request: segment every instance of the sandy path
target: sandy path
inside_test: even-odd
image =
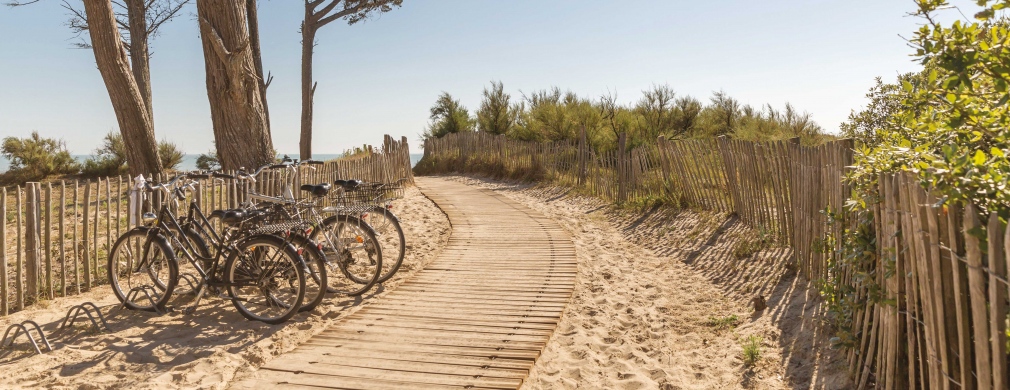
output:
[[[811,332],[808,320],[816,315],[804,299],[807,293],[788,281],[782,250],[765,250],[742,263],[729,254],[744,229],[738,225],[720,224],[721,218],[688,212],[663,216],[633,215],[616,211],[597,199],[569,196],[561,189],[508,184],[458,177],[453,180],[491,188],[558,221],[573,237],[579,258],[579,275],[574,296],[554,335],[523,386],[529,389],[580,388],[650,389],[785,388],[849,388],[849,383],[837,355],[823,356],[807,347],[813,343],[826,341],[826,336]],[[761,356],[751,366],[744,363],[742,345],[757,336]],[[767,295],[771,308],[755,313],[748,299],[755,294]],[[813,369],[820,358],[829,369]]]
[[[0,388],[71,388],[75,389],[120,388],[126,389],[149,388],[223,388],[234,378],[295,347],[304,340],[360,307],[362,299],[331,298],[310,314],[300,314],[286,324],[273,326],[245,320],[228,301],[216,299],[206,300],[196,314],[187,315],[177,312],[161,316],[117,309],[116,301],[107,285],[81,295],[44,302],[26,310],[0,319],[2,327],[30,318],[42,324],[56,351],[38,355],[28,352],[22,338],[15,349],[0,351]],[[394,211],[401,217],[407,242],[406,258],[398,274],[378,291],[374,290],[363,300],[378,299],[433,259],[446,243],[450,228],[445,215],[416,189],[410,188],[404,199],[395,202]],[[57,329],[69,307],[84,301],[92,301],[102,308],[113,331],[108,333],[91,333],[86,326],[78,326],[64,334],[57,333]]]

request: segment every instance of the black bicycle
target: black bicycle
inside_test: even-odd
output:
[[[187,215],[181,223],[170,208],[195,189],[196,180],[211,178],[205,174],[183,174],[162,185],[145,184],[148,192],[161,191],[168,195],[156,214],[144,214],[143,225],[130,230],[117,239],[108,257],[108,275],[116,297],[129,309],[163,312],[180,280],[178,252],[196,274],[193,288],[196,297],[189,310],[194,311],[207,291],[219,295],[225,289],[229,299],[242,315],[249,319],[275,324],[287,321],[301,308],[306,288],[305,270],[308,266],[290,242],[281,236],[266,233],[236,234],[244,231],[243,226],[259,224],[265,216],[261,213],[230,210],[221,215],[222,223],[236,228],[219,235],[200,208],[195,198],[190,201]],[[202,226],[205,234],[213,236],[213,252],[203,241],[195,226]],[[217,178],[234,178],[228,175],[213,174]]]

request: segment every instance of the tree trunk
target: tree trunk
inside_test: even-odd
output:
[[[261,49],[258,26],[258,12],[256,0],[248,0],[246,4],[246,11],[248,20],[250,40],[250,45],[252,49],[253,60],[255,65],[256,72],[260,82],[261,99],[266,120],[267,133],[270,137],[270,122],[267,95],[267,83],[270,81],[265,78],[261,55]]]
[[[307,1],[306,4],[305,17],[302,28],[302,73],[301,77],[302,99],[300,144],[300,158],[303,160],[312,158],[312,132],[314,87],[312,78],[313,54],[315,35],[318,27],[312,14],[312,8]]]
[[[88,17],[89,33],[98,68],[104,80],[112,102],[126,149],[127,158],[131,175],[158,173],[162,172],[152,121],[136,81],[130,69],[128,58],[115,22],[111,0],[84,0],[85,10]]]
[[[127,12],[130,25],[130,44],[129,48],[133,74],[140,92],[149,117],[153,120],[152,94],[150,76],[150,63],[146,14],[147,10],[144,0],[127,0]]]
[[[247,21],[246,0],[197,0],[197,8],[205,60],[207,90],[210,105],[217,152],[223,169],[255,168],[274,159],[274,151],[268,127],[260,85],[261,81],[256,74]]]

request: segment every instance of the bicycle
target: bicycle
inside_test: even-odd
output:
[[[227,289],[229,298],[238,311],[246,318],[272,324],[283,323],[292,317],[301,306],[306,286],[304,270],[307,266],[304,260],[290,243],[278,236],[267,234],[253,234],[230,237],[234,232],[227,232],[221,237],[212,229],[204,229],[214,238],[215,250],[211,255],[206,247],[201,248],[193,222],[209,228],[210,222],[200,208],[195,198],[190,202],[185,227],[168,207],[186,197],[187,190],[192,191],[197,179],[206,179],[212,177],[204,174],[184,174],[175,177],[167,183],[158,185],[143,184],[148,193],[159,190],[168,195],[168,201],[163,203],[157,213],[144,213],[143,225],[129,230],[117,239],[108,257],[108,274],[114,293],[123,305],[129,309],[163,312],[179,281],[178,249],[199,276],[194,302],[188,311],[193,313],[208,290],[216,293]],[[256,224],[265,216],[261,213],[230,210],[221,214],[222,222],[241,231],[244,224]],[[214,178],[233,178],[217,173]],[[160,271],[167,268],[167,276]]]
[[[266,169],[283,169],[281,197],[261,194],[255,191],[255,186],[250,186],[247,193],[248,201],[243,203],[242,208],[252,210],[269,210],[272,218],[269,222],[277,224],[290,223],[302,223],[308,242],[316,244],[316,248],[322,251],[327,275],[326,292],[354,296],[364,294],[376,284],[382,268],[383,253],[373,228],[355,215],[340,215],[324,218],[321,214],[322,208],[319,204],[330,190],[328,185],[305,185],[299,189],[310,193],[309,199],[298,200],[293,197],[292,184],[300,166],[322,164],[311,160],[299,162],[286,158],[284,163],[264,165],[250,174],[240,169],[236,176],[239,180],[255,184],[257,176]]]
[[[344,189],[343,193],[338,193],[332,198],[336,206],[323,210],[337,214],[352,214],[357,215],[374,229],[380,240],[384,258],[382,273],[378,280],[379,284],[388,280],[401,268],[405,253],[405,237],[399,218],[392,212],[392,201],[403,197],[404,185],[407,179],[401,179],[395,182],[387,184],[379,183],[367,183],[356,180],[336,180],[334,184]]]

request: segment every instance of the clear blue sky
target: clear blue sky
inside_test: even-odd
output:
[[[379,143],[383,134],[408,137],[413,145],[428,121],[428,109],[441,91],[450,92],[472,110],[478,106],[481,89],[492,80],[501,80],[512,95],[557,85],[591,98],[616,89],[621,102],[634,102],[649,85],[667,83],[679,94],[689,94],[706,101],[713,91],[722,89],[745,104],[782,106],[786,102],[811,113],[816,121],[833,132],[851,111],[865,104],[864,95],[877,75],[891,81],[899,73],[917,69],[901,36],[910,36],[919,20],[905,15],[915,7],[912,0],[824,0],[720,1],[486,0],[405,0],[403,7],[355,26],[333,23],[319,32],[315,66],[317,82],[315,152],[332,154],[363,143]],[[73,35],[64,25],[67,16],[57,0],[44,0],[32,6],[0,11],[0,136],[25,136],[32,131],[63,138],[73,153],[90,154],[104,134],[118,126],[91,50],[72,49]],[[211,150],[213,138],[206,95],[202,55],[194,7],[190,6],[185,15],[169,24],[153,42],[152,74],[156,137],[174,141],[190,154]],[[298,150],[301,0],[259,0],[264,67],[275,76],[268,95],[275,147],[283,153]]]

